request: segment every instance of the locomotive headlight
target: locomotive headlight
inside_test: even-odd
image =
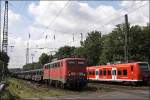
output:
[[[82,72],[80,72],[79,75],[82,76],[86,76],[86,74]]]
[[[86,73],[83,73],[83,76],[86,76]]]
[[[71,76],[71,72],[68,72],[68,76]]]

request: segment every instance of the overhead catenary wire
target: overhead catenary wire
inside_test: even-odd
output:
[[[101,28],[115,21],[124,17],[124,15],[120,16],[118,16],[117,18],[110,20],[107,24],[106,22],[103,26],[102,24],[102,27],[95,28],[97,29]],[[128,15],[134,12],[140,8],[146,5],[146,3],[142,5],[136,8],[134,8],[136,9],[129,12],[128,11]],[[74,41],[68,41],[67,44],[72,42]],[[74,42],[81,41],[79,40],[75,40]]]
[[[98,29],[104,27],[104,26],[109,24],[113,22],[114,21],[115,21],[124,17],[124,15],[120,16],[111,20],[103,25],[102,26],[102,27],[95,28]],[[140,6],[134,10],[129,12],[128,11],[128,15],[134,12],[140,8],[146,5],[146,2],[144,5]]]
[[[50,29],[50,26],[53,24],[48,24],[51,25],[46,28]],[[55,18],[54,23],[55,21],[57,18],[58,17],[54,18],[54,20]],[[110,23],[106,23],[105,25],[109,24]],[[58,16],[59,18],[59,13]],[[103,26],[104,26],[104,25],[103,24]],[[57,30],[56,29],[56,31],[57,31]],[[65,33],[65,32],[64,31],[64,33]],[[71,40],[71,42],[72,42],[72,41]]]

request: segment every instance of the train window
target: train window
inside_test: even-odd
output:
[[[102,70],[100,70],[99,75],[102,75]]]
[[[52,64],[52,68],[54,68],[54,64]]]
[[[141,72],[146,74],[147,72],[149,75],[150,71],[149,64],[147,63],[139,63],[140,70]]]
[[[91,74],[94,75],[95,75],[95,71],[92,71]]]
[[[52,68],[52,64],[50,64],[50,68]]]
[[[106,75],[106,69],[104,69],[103,74]]]
[[[85,64],[85,62],[83,61],[78,61],[78,64],[81,65]]]
[[[89,75],[89,71],[87,71],[87,75]]]
[[[47,69],[47,66],[45,64],[45,69]]]
[[[108,75],[111,75],[111,71],[109,69],[108,71]]]
[[[57,63],[56,64],[55,62],[54,67],[57,67]]]
[[[57,67],[57,63],[55,63],[54,66]]]
[[[96,71],[95,74],[98,75],[98,71]]]
[[[54,67],[56,67],[56,63],[54,63]]]
[[[61,66],[63,66],[63,62],[61,62]]]
[[[123,75],[127,76],[125,75],[127,75],[127,70],[125,68],[123,71]]]
[[[58,62],[58,67],[60,67],[60,62]]]
[[[92,74],[90,70],[89,73],[90,76]]]
[[[120,70],[118,70],[118,75],[122,75],[122,71]]]
[[[73,67],[74,65],[75,67],[76,63],[75,61],[68,61],[67,65],[68,63],[68,67],[69,66]]]

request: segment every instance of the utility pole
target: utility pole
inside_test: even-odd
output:
[[[34,61],[33,60],[34,54],[33,53],[31,54],[32,60],[32,64]]]
[[[81,34],[81,42],[83,42],[83,33],[79,33]]]
[[[4,81],[5,75],[5,68],[4,61],[0,60],[0,61],[2,64],[2,71],[0,72],[1,74],[0,78],[0,82],[3,81]]]
[[[0,1],[0,53],[1,51],[1,21],[2,23],[1,18],[1,14],[2,16],[1,11],[1,0]]]
[[[2,82],[4,80],[5,74],[4,66],[4,62],[3,61],[3,65],[2,74]]]
[[[8,47],[7,49],[8,43],[8,1],[5,1],[5,6],[4,19],[3,32],[3,36],[2,47],[2,51],[6,53],[7,53],[7,51]]]
[[[150,0],[149,1],[149,22],[148,24],[149,26],[148,25],[149,29],[150,31]]]
[[[128,19],[128,15],[126,13],[125,18],[125,58],[124,58],[127,63],[128,61],[128,40],[129,28]]]
[[[27,42],[26,55],[26,64],[30,63],[29,62],[29,42]]]

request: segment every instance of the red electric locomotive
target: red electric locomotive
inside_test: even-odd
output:
[[[63,58],[65,59],[58,60],[44,65],[43,81],[44,80],[50,84],[54,84],[52,85],[64,87],[65,86],[70,87],[81,88],[85,86],[86,86],[87,82],[86,71],[86,64],[85,59],[81,58]]]
[[[87,78],[90,80],[101,81],[118,82],[122,82],[126,84],[130,84],[131,83],[135,85],[135,84],[144,82],[145,83],[150,82],[150,71],[149,64],[146,62],[135,62],[131,63],[117,64],[108,65],[104,65],[96,66],[87,67]]]

